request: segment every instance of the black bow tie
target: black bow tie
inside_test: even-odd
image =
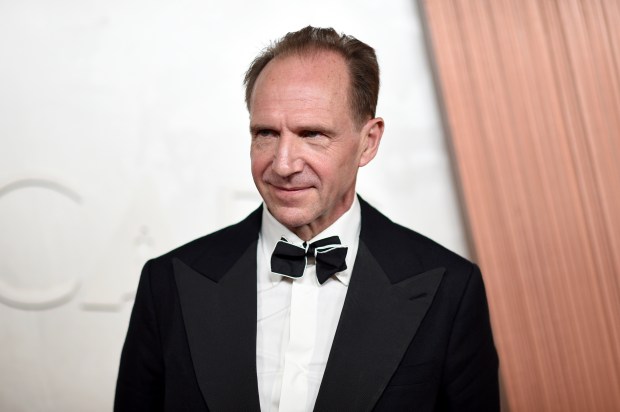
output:
[[[338,236],[333,236],[308,244],[304,242],[302,247],[293,244],[289,242],[283,237],[278,241],[271,258],[271,271],[281,275],[294,278],[298,278],[302,277],[305,269],[308,257],[315,257],[317,278],[321,285],[333,274],[347,269],[345,259],[347,252],[347,247],[342,245]]]

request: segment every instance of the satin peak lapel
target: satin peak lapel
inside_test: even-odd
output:
[[[243,255],[217,283],[178,259],[174,259],[173,264],[189,346],[199,386],[209,409],[217,411],[231,410],[260,411],[256,367],[256,242],[253,242]]]
[[[403,356],[433,300],[444,273],[445,268],[437,268],[408,278],[400,282],[392,284],[364,243],[360,240],[358,255],[338,326],[314,410],[319,411],[349,410],[362,411],[372,410],[398,366]]]

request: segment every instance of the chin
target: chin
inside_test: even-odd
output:
[[[269,210],[276,220],[291,230],[312,223],[313,219],[313,214],[309,211],[303,208],[295,207],[278,206],[272,207],[268,205]]]

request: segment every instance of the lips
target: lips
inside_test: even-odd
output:
[[[272,186],[276,195],[281,197],[284,196],[292,196],[296,195],[301,194],[311,188],[309,187],[288,187]]]
[[[272,186],[277,190],[289,192],[293,192],[309,189],[309,187],[286,187]]]
[[[273,195],[281,201],[288,202],[300,200],[300,196],[305,198],[305,195],[311,187],[296,187],[278,186],[272,185],[272,191]]]

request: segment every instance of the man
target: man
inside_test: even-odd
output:
[[[379,85],[379,71],[373,48],[331,29],[305,28],[286,36],[261,54],[246,73],[246,101],[250,115],[252,176],[265,204],[241,222],[192,242],[145,264],[140,283],[121,360],[115,403],[115,410],[224,411],[319,411],[413,410],[498,411],[498,362],[492,338],[483,284],[478,267],[418,234],[393,223],[355,195],[356,171],[374,158],[381,140],[385,122],[375,114]]]

